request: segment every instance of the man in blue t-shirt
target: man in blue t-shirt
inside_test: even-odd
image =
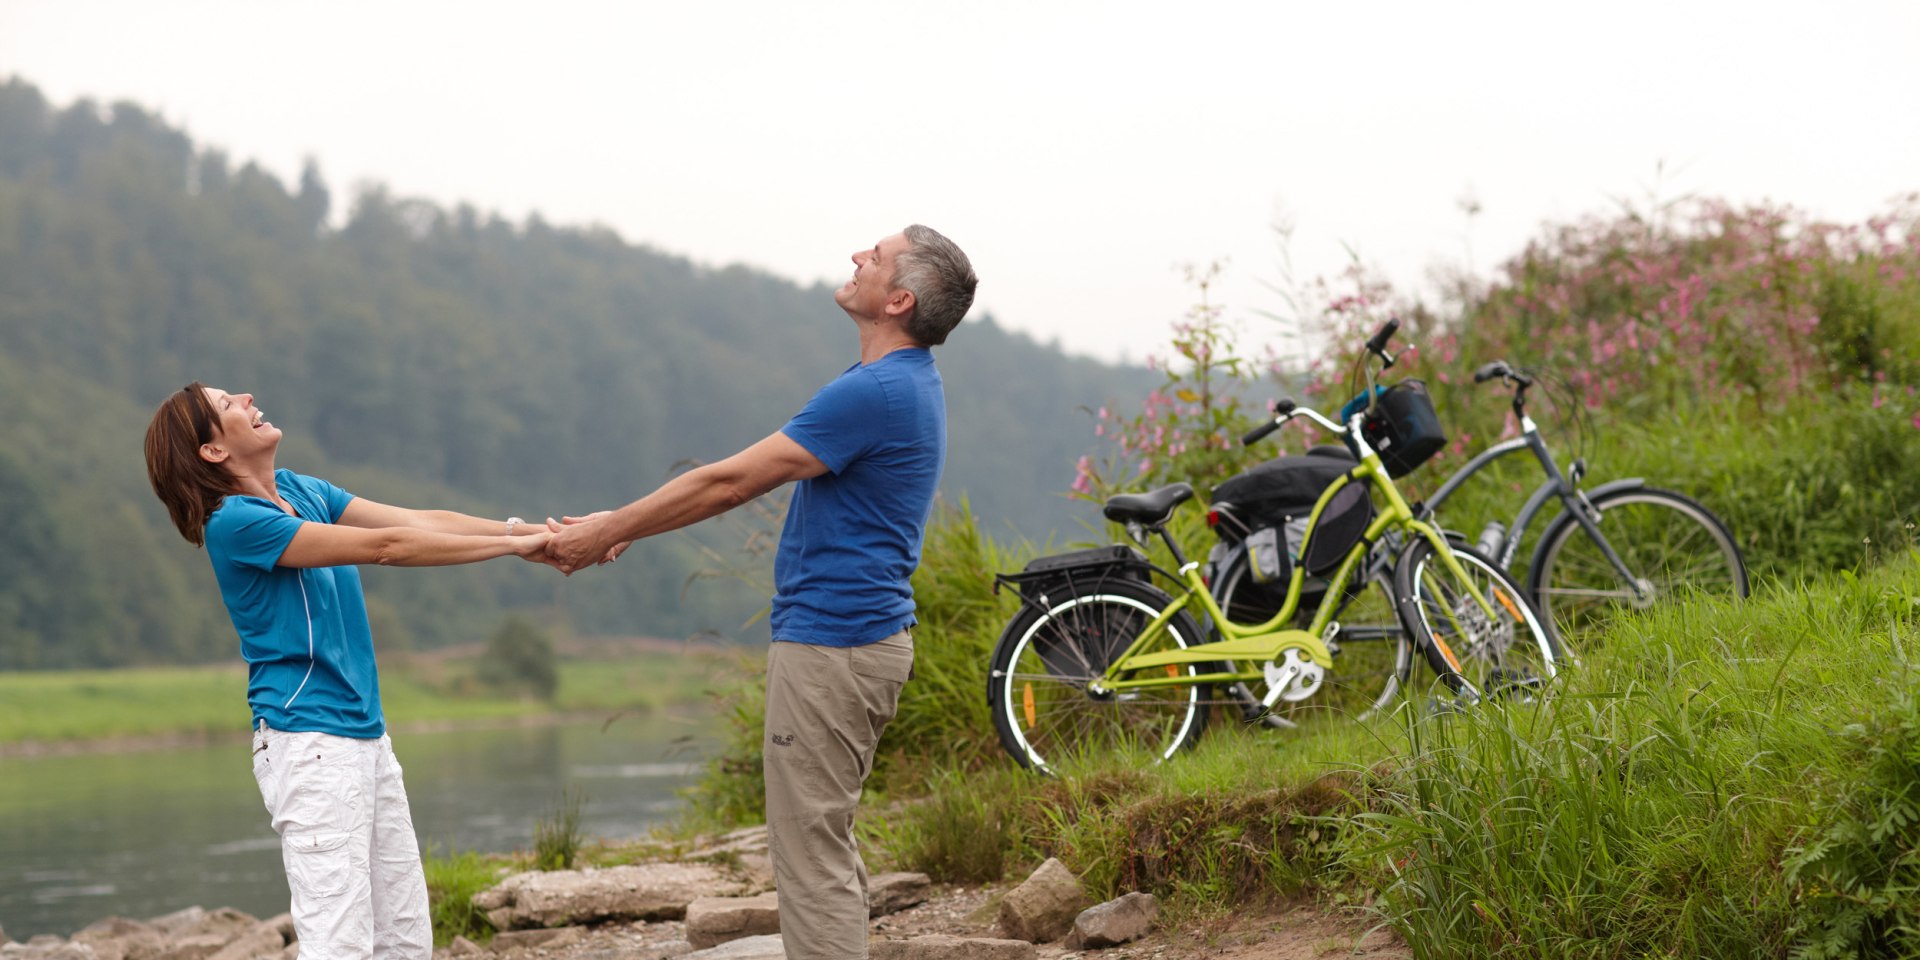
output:
[[[969,309],[977,281],[966,254],[938,232],[917,224],[854,254],[855,274],[834,296],[860,332],[860,360],[821,390],[779,431],[725,460],[691,470],[623,508],[554,524],[548,554],[566,572],[616,559],[630,542],[710,518],[789,482],[797,482],[776,557],[763,751],[770,850],[781,900],[780,918],[785,955],[793,960],[860,960],[867,956],[866,871],[853,842],[853,815],[881,733],[894,714],[901,688],[912,672],[914,607],[910,584],[945,457],[945,398],[930,347],[941,344]]]

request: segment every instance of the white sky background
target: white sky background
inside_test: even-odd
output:
[[[748,2],[361,2],[0,0],[0,76],[18,73],[62,107],[79,97],[135,100],[240,162],[256,160],[291,184],[304,157],[316,157],[342,215],[358,182],[382,181],[395,193],[568,225],[607,224],[628,240],[716,265],[744,261],[804,283],[846,279],[849,253],[913,220],[932,225],[967,248],[983,281],[975,309],[1078,354],[1135,361],[1164,352],[1169,328],[1196,299],[1178,265],[1228,260],[1215,297],[1258,343],[1282,332],[1259,311],[1283,312],[1276,220],[1291,219],[1293,271],[1302,279],[1341,270],[1351,249],[1404,288],[1419,288],[1436,264],[1492,269],[1549,222],[1617,209],[1616,201],[1696,194],[1791,204],[1829,219],[1859,221],[1920,186],[1920,4],[1907,2],[1307,3],[1279,2]],[[1484,209],[1471,223],[1459,205],[1470,194]]]

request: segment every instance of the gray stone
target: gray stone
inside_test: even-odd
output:
[[[91,948],[97,960],[126,960],[129,949],[128,939],[110,936],[98,932],[90,933],[84,931],[75,933],[70,942],[78,944],[85,944]],[[157,933],[148,931],[144,947],[152,954],[157,952],[161,945]]]
[[[751,897],[704,897],[690,902],[686,909],[686,939],[694,949],[707,949],[735,939],[780,932],[778,894],[770,892]]]
[[[260,922],[262,926],[271,926],[280,932],[284,943],[293,943],[298,939],[296,930],[290,913],[284,913]]]
[[[868,887],[869,911],[871,917],[887,916],[926,901],[931,891],[931,880],[924,873],[894,872],[870,877]]]
[[[703,858],[735,854],[766,853],[769,846],[767,828],[762,825],[738,829],[717,838],[708,839],[695,850],[686,855],[685,859]]]
[[[207,960],[275,960],[287,944],[287,937],[278,921],[272,920],[257,923],[211,955]]]
[[[169,948],[165,935],[153,924],[117,916],[110,916],[90,924],[73,935],[72,940],[79,943],[87,943],[93,947],[97,960],[155,960]]]
[[[173,936],[197,928],[207,915],[205,910],[198,906],[192,906],[172,913],[150,919],[148,923],[165,936]]]
[[[730,941],[708,949],[695,951],[682,955],[683,960],[785,960],[785,953],[781,937],[777,934],[746,937]]]
[[[569,926],[556,928],[509,931],[501,931],[494,937],[493,946],[495,952],[503,953],[521,950],[544,949],[555,949],[577,943],[585,937],[581,928]]]
[[[63,945],[66,941],[57,935],[49,934],[39,934],[30,938],[26,945],[35,948],[49,948]]]
[[[657,960],[679,957],[692,953],[694,949],[689,941],[677,940],[658,944],[653,950],[651,956]]]
[[[1078,914],[1090,904],[1077,877],[1057,859],[1050,858],[1025,881],[1007,894],[1000,904],[999,927],[1007,937],[1033,943],[1048,942],[1059,939],[1070,931]]]
[[[904,940],[878,940],[869,944],[869,960],[1033,960],[1038,955],[1034,944],[1024,940],[981,938],[964,938],[947,935],[931,935]]]
[[[1090,908],[1078,914],[1065,946],[1070,950],[1099,949],[1126,943],[1146,935],[1157,915],[1157,900],[1152,894],[1132,892],[1116,899]]]
[[[233,939],[229,934],[216,932],[192,933],[173,938],[159,956],[159,960],[207,960],[224,947]]]
[[[279,960],[298,960],[299,950],[299,944],[296,940],[288,945],[279,956]]]
[[[682,919],[690,902],[701,897],[738,896],[750,893],[742,882],[714,864],[654,863],[577,871],[530,872],[510,876],[496,886],[473,897],[474,905],[484,911],[498,931],[615,921]]]
[[[456,935],[445,949],[445,953],[450,956],[457,957],[476,956],[486,953],[487,949],[462,935]]]

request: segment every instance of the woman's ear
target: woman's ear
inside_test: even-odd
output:
[[[204,461],[217,464],[223,462],[229,454],[221,448],[211,443],[199,446],[199,455]]]

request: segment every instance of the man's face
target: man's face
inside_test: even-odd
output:
[[[858,319],[876,320],[889,315],[897,315],[911,305],[911,294],[894,288],[893,279],[898,255],[908,249],[909,243],[903,234],[895,234],[879,240],[873,247],[856,252],[851,258],[856,267],[852,278],[835,293],[835,300],[848,314]]]

